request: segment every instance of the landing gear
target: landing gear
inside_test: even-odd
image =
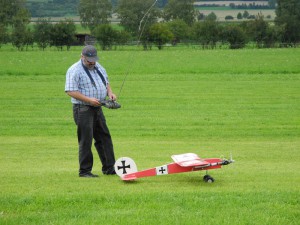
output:
[[[213,178],[209,175],[208,174],[204,176],[203,179],[205,182],[209,183],[213,183],[214,182],[214,178]]]

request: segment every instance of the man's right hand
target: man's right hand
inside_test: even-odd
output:
[[[88,97],[77,91],[67,91],[67,94],[72,97],[78,100],[89,103],[92,106],[97,107],[101,106],[101,104],[98,99],[94,98],[92,98]]]
[[[90,98],[90,102],[89,100],[90,105],[95,106],[93,107],[97,107],[101,106],[101,104],[98,99],[94,98]]]

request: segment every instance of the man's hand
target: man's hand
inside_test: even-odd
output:
[[[113,92],[109,84],[107,86],[107,95],[110,100],[115,101],[117,100],[117,97]]]
[[[115,94],[113,93],[109,93],[111,94],[108,94],[109,99],[115,101],[117,98]]]
[[[89,101],[90,105],[94,106],[95,107],[99,107],[101,104],[98,99],[94,98],[90,98]]]
[[[77,91],[68,91],[67,94],[72,97],[78,100],[89,103],[90,105],[95,107],[99,107],[101,104],[98,99],[94,98],[92,98],[88,97]]]

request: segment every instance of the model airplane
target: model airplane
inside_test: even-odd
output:
[[[132,159],[127,157],[123,157],[117,160],[115,164],[115,170],[122,180],[127,181],[131,181],[139,178],[146,177],[163,175],[179,173],[190,172],[196,171],[203,170],[217,169],[224,165],[227,165],[234,162],[231,156],[230,160],[226,159],[214,158],[209,158],[201,159],[197,154],[191,153],[187,153],[185,154],[175,155],[171,156],[174,162],[164,165],[153,168],[148,169],[141,171],[137,171],[137,167],[135,163]],[[205,182],[211,183],[215,181],[210,175],[206,174],[203,178]]]

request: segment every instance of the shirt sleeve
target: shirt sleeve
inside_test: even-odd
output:
[[[70,67],[72,68],[69,68],[66,74],[66,75],[65,92],[70,91],[77,91],[79,90],[78,85],[79,87],[79,78],[78,74],[74,68],[75,67]]]

